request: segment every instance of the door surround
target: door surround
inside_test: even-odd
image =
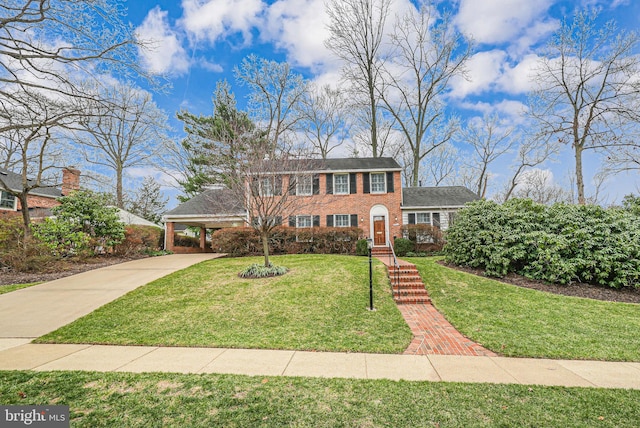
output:
[[[389,212],[386,206],[378,204],[373,206],[370,210],[369,227],[369,236],[374,239],[374,246],[386,246],[389,241]],[[375,244],[374,217],[384,217],[384,240],[383,244]]]

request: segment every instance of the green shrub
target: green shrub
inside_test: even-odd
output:
[[[413,252],[415,249],[415,243],[409,239],[401,238],[397,238],[394,243],[394,249],[395,253],[398,257],[402,257],[406,256],[408,252]]]
[[[369,253],[368,244],[366,239],[361,239],[357,241],[356,246],[356,255],[361,256],[368,256]]]
[[[444,249],[446,260],[455,264],[484,269],[487,275],[500,277],[513,272],[535,279],[562,284],[579,282],[616,287],[640,287],[640,223],[631,211],[619,208],[604,209],[598,206],[580,206],[565,204],[556,204],[549,207],[526,200],[515,199],[500,205],[490,201],[478,201],[470,204],[458,214],[456,221],[447,232],[447,242]]]
[[[86,233],[80,230],[70,223],[56,218],[45,218],[44,221],[32,225],[33,236],[38,239],[56,256],[67,257],[88,255],[90,251],[90,247],[91,237]]]
[[[266,266],[260,264],[254,263],[239,273],[239,276],[245,278],[261,278],[277,276],[284,275],[289,270],[285,267],[272,265]]]
[[[361,229],[357,228],[316,227],[301,229],[286,227],[276,227],[269,236],[269,250],[271,254],[301,254],[305,253],[328,254],[354,254],[358,240],[362,235]],[[216,231],[212,236],[212,247],[214,251],[226,253],[232,256],[262,255],[263,248],[259,233],[254,228],[228,228]]]
[[[53,255],[47,246],[34,237],[25,237],[23,225],[21,216],[13,215],[5,216],[0,216],[0,270],[6,269],[7,270],[21,272],[35,272],[47,270],[50,266],[56,262],[57,257]]]

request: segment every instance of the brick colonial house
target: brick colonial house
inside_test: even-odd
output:
[[[424,223],[446,228],[454,212],[468,202],[479,198],[464,187],[432,188],[401,188],[401,166],[393,158],[344,158],[337,159],[313,160],[303,174],[289,175],[285,174],[276,181],[274,187],[275,193],[288,190],[295,198],[305,198],[310,203],[302,204],[296,212],[286,213],[276,220],[286,226],[299,228],[312,227],[360,227],[365,235],[372,238],[375,246],[386,246],[396,237],[402,236],[402,224]],[[165,214],[165,248],[172,251],[181,250],[173,245],[173,234],[176,223],[201,228],[200,250],[205,252],[205,230],[229,227],[240,227],[248,225],[252,218],[241,202],[234,199],[230,192],[224,189],[209,189]]]
[[[42,187],[36,188],[30,191],[28,197],[29,210],[31,214],[32,218],[41,218],[50,215],[50,209],[55,206],[59,205],[57,198],[69,194],[71,191],[79,189],[80,177],[80,170],[69,167],[62,170],[62,184],[61,188],[53,187]],[[19,200],[5,189],[1,183],[4,183],[7,188],[18,193],[22,188],[22,176],[8,170],[0,169],[0,215],[10,212],[20,212],[22,208]]]

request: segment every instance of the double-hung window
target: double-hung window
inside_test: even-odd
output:
[[[371,193],[386,193],[385,173],[370,173],[370,179],[371,183],[370,185]]]
[[[313,194],[313,177],[310,175],[303,175],[297,177],[296,182],[296,194],[303,196],[309,196]]]
[[[299,228],[311,228],[312,226],[312,216],[308,215],[300,215],[296,216],[296,227]]]
[[[334,227],[349,227],[351,226],[350,221],[350,215],[335,215],[334,218]]]
[[[335,174],[334,177],[334,194],[350,194],[349,183],[349,174]]]
[[[422,212],[424,213],[416,213],[416,224],[431,224],[431,215],[430,213],[426,213]]]
[[[0,191],[0,209],[7,209],[14,210],[15,208],[15,201],[16,199],[14,195],[12,195],[5,191]]]
[[[259,185],[259,192],[260,196],[274,196],[275,192],[275,187],[274,178],[272,177],[267,177],[269,178],[264,178],[260,180]]]

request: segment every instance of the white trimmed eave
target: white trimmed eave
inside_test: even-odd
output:
[[[460,209],[465,208],[465,205],[450,205],[448,206],[401,206],[401,210],[404,211],[409,211],[430,210],[437,210],[456,209]]]

